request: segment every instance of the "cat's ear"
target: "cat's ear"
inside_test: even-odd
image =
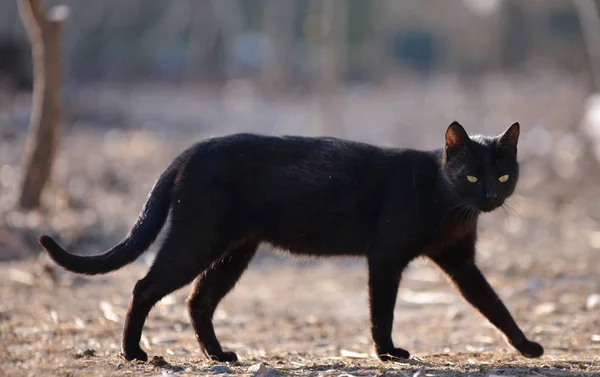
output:
[[[445,139],[445,143],[446,149],[451,149],[457,146],[469,144],[470,139],[467,133],[463,127],[457,121],[453,121],[448,128],[446,132]]]
[[[516,151],[520,132],[520,126],[518,122],[513,123],[500,137],[499,143],[503,146],[512,149]]]

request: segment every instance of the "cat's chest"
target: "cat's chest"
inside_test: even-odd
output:
[[[433,256],[439,254],[444,250],[455,246],[467,239],[475,237],[476,226],[476,222],[460,222],[452,222],[440,225],[437,230],[430,235],[425,242],[425,246],[422,252],[425,255]]]

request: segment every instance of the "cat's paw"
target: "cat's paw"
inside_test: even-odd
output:
[[[404,349],[398,348],[393,348],[391,349],[381,350],[377,350],[377,354],[379,359],[384,362],[393,361],[410,358],[410,353]]]
[[[519,344],[512,344],[523,356],[530,358],[537,358],[541,357],[544,353],[543,347],[539,344],[535,342],[527,340],[525,340]]]
[[[138,346],[134,347],[129,347],[124,350],[123,353],[124,358],[128,361],[137,360],[146,362],[148,361],[148,357],[145,351],[144,351]]]
[[[233,362],[238,360],[238,359],[237,355],[233,352],[227,351],[229,352],[221,352],[217,354],[211,354],[210,357],[212,360],[222,362]]]

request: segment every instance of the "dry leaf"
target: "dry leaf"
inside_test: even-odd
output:
[[[341,356],[348,358],[362,359],[370,357],[369,356],[369,355],[365,353],[356,352],[348,350],[342,349],[340,351]]]

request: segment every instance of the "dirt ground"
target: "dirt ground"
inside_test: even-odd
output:
[[[487,375],[569,376],[600,375],[598,320],[598,308],[586,309],[586,300],[597,285],[592,276],[580,276],[570,284],[551,277],[540,267],[510,273],[488,266],[486,272],[528,335],[546,347],[546,355],[538,360],[525,359],[512,350],[488,324],[457,296],[435,269],[420,262],[406,273],[397,307],[394,335],[397,344],[410,350],[414,358],[403,363],[382,364],[374,356],[369,335],[365,269],[362,263],[308,262],[292,265],[279,262],[259,261],[253,265],[230,296],[226,298],[215,317],[216,330],[226,348],[237,351],[241,361],[230,365],[228,373],[245,374],[250,365],[263,362],[272,375],[358,376],[383,375],[412,376],[419,371],[426,376]],[[216,363],[208,361],[201,355],[188,320],[185,306],[186,288],[164,300],[152,311],[144,331],[143,345],[150,355],[164,357],[165,365],[127,362],[120,357],[120,334],[131,288],[144,271],[144,266],[139,264],[113,275],[93,280],[60,273],[54,280],[41,263],[19,262],[2,265],[0,274],[9,279],[1,286],[0,327],[2,333],[0,355],[4,376],[112,376],[172,374],[182,376],[212,374],[211,368]]]
[[[480,132],[501,132],[514,119],[521,120],[524,131],[520,152],[523,161],[520,185],[510,204],[511,209],[484,216],[480,222],[479,265],[528,336],[546,347],[542,359],[529,360],[518,355],[485,320],[467,305],[434,267],[418,260],[404,274],[395,313],[394,339],[397,345],[411,351],[413,358],[404,362],[383,364],[375,358],[369,332],[366,268],[361,259],[300,260],[263,250],[231,294],[224,301],[215,315],[216,331],[225,348],[236,351],[241,361],[223,366],[203,358],[186,315],[185,301],[189,286],[164,299],[152,311],[144,329],[142,347],[156,357],[152,363],[126,362],[120,355],[120,340],[124,314],[135,282],[143,276],[152,256],[152,250],[128,268],[107,276],[87,279],[55,268],[44,256],[36,256],[35,236],[46,231],[56,236],[72,251],[96,254],[119,240],[132,224],[155,178],[174,155],[194,139],[207,136],[219,125],[240,122],[241,126],[219,128],[219,134],[248,129],[270,133],[319,133],[300,126],[317,115],[314,102],[279,103],[269,116],[262,114],[269,106],[231,98],[217,102],[198,94],[194,110],[174,92],[169,101],[148,91],[128,98],[127,105],[136,110],[125,120],[115,117],[107,127],[85,125],[95,114],[82,116],[66,129],[54,180],[42,211],[23,213],[13,209],[23,131],[5,126],[0,144],[0,254],[5,258],[21,250],[32,252],[28,258],[0,263],[0,376],[193,376],[223,373],[227,375],[318,376],[600,376],[600,281],[598,277],[600,245],[600,207],[597,176],[583,169],[576,143],[568,137],[568,126],[582,97],[575,87],[570,94],[559,92],[569,85],[556,84],[553,96],[546,95],[547,81],[530,88],[492,86],[498,98],[483,96],[477,104],[487,103],[487,120],[480,125],[472,121],[482,114],[474,111],[467,95],[448,106],[447,83],[439,83],[435,96],[407,88],[388,96],[354,93],[347,98],[349,138],[427,148],[437,145],[454,112],[469,114],[464,125]],[[568,152],[550,158],[537,149],[545,138],[539,127],[550,130],[552,145]],[[406,92],[427,99],[431,112],[411,112],[410,103],[399,109],[392,104],[411,101]],[[361,127],[370,111],[377,110],[379,126]],[[186,109],[204,114],[195,129]],[[260,116],[268,118],[264,129],[242,121],[249,119],[258,123]],[[165,119],[170,103],[179,104],[174,117]],[[255,372],[249,367],[263,362],[264,372]],[[159,115],[151,113],[158,103],[166,104]],[[406,125],[401,129],[393,129],[397,123]],[[119,128],[112,123],[133,125]]]

